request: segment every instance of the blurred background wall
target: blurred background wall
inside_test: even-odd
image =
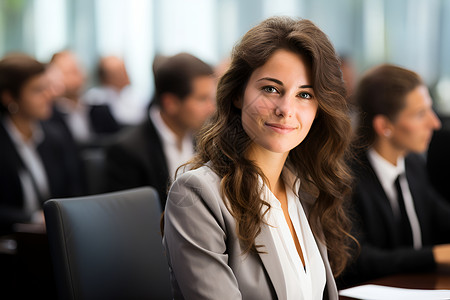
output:
[[[0,57],[12,51],[21,51],[33,55],[41,61],[48,61],[55,52],[64,49],[71,49],[77,54],[87,74],[92,74],[99,56],[112,54],[121,56],[125,59],[133,84],[148,100],[153,90],[151,67],[155,54],[169,55],[182,51],[187,51],[214,65],[218,64],[228,56],[235,42],[251,27],[265,18],[274,15],[284,15],[309,19],[316,23],[330,38],[339,53],[348,57],[354,62],[355,70],[359,73],[376,64],[386,62],[397,64],[415,70],[425,79],[433,94],[437,111],[443,114],[450,114],[450,0],[0,0]]]

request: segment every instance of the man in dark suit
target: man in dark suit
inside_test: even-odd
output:
[[[421,153],[426,151],[433,132],[440,127],[440,123],[432,109],[432,102],[426,86],[416,73],[393,65],[382,65],[371,70],[364,75],[356,88],[355,99],[361,110],[361,116],[357,133],[360,139],[356,151],[357,160],[352,163],[352,171],[355,179],[352,200],[354,216],[354,233],[361,246],[359,256],[338,281],[340,288],[390,274],[433,270],[437,266],[450,266],[450,236],[450,207],[433,188],[428,179],[425,162]]]
[[[434,133],[427,152],[427,168],[431,183],[440,194],[450,203],[450,183],[449,179],[450,163],[450,128],[443,128]]]
[[[125,64],[124,60],[116,56],[105,56],[100,58],[97,69],[97,73],[99,84],[89,89],[83,96],[83,101],[91,107],[89,113],[93,131],[98,134],[104,135],[108,135],[116,133],[125,127],[138,124],[142,121],[145,114],[144,103],[131,84]]]
[[[89,118],[89,107],[81,101],[81,96],[85,83],[85,75],[74,52],[66,50],[54,54],[50,62],[49,67],[55,85],[59,85],[62,87],[57,89],[57,93],[54,96],[54,103],[53,112],[50,121],[54,123],[65,130],[67,135],[71,136],[78,146],[87,144],[91,142],[93,138],[93,133]],[[56,84],[56,80],[61,82]]]
[[[192,157],[194,150],[193,134],[198,130],[215,109],[215,101],[214,97],[215,81],[212,67],[199,59],[187,53],[181,53],[167,58],[158,57],[154,64],[155,94],[154,99],[149,107],[148,115],[143,123],[128,129],[118,137],[117,141],[107,149],[106,158],[106,170],[108,191],[119,190],[148,185],[157,188],[163,208],[166,201],[166,195],[170,180],[174,178],[176,169]]]

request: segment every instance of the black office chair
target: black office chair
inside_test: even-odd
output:
[[[162,247],[159,223],[162,210],[157,193],[154,188],[144,187],[117,192],[74,198],[48,200],[44,205],[46,225],[59,299],[172,299],[171,293],[168,266]]]

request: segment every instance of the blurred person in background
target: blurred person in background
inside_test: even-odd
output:
[[[64,87],[55,98],[54,112],[52,117],[52,121],[60,124],[72,138],[76,141],[77,145],[83,145],[91,142],[93,135],[89,119],[89,108],[81,101],[81,97],[85,83],[85,75],[82,70],[79,62],[75,54],[68,50],[55,53],[52,57],[50,63],[51,68],[55,68],[54,73],[59,72],[62,76],[62,83]]]
[[[418,74],[406,69],[392,65],[382,65],[369,70],[362,78],[355,91],[355,101],[361,110],[355,150],[357,160],[353,162],[352,169],[355,178],[352,198],[355,234],[361,245],[360,254],[355,263],[349,267],[344,276],[340,280],[342,287],[393,274],[400,273],[432,271],[438,266],[450,267],[450,212],[450,206],[435,190],[429,182],[423,154],[427,149],[434,130],[439,129],[441,125],[432,108],[432,100],[426,86]]]
[[[50,83],[50,79],[46,71],[46,66],[33,58],[22,54],[12,54],[7,56],[0,61],[0,94],[1,106],[0,139],[1,143],[0,152],[0,220],[2,233],[12,232],[14,223],[43,223],[43,217],[41,207],[44,201],[52,197],[64,197],[82,194],[82,182],[80,174],[73,169],[77,164],[67,147],[66,140],[62,131],[44,121],[51,117],[52,112],[53,92]]]
[[[24,54],[15,53],[6,56],[0,61],[0,234],[6,241],[14,241],[13,254],[0,254],[0,263],[2,267],[0,281],[2,285],[1,294],[6,299],[28,299],[33,298],[56,299],[56,294],[48,244],[45,233],[45,224],[42,209],[43,202],[51,198],[78,196],[83,193],[83,180],[78,168],[79,164],[67,140],[67,136],[61,128],[46,121],[51,117],[53,100],[58,91],[57,76],[43,64]]]
[[[107,134],[116,133],[124,127],[140,123],[143,119],[145,114],[144,101],[141,101],[131,85],[124,60],[116,56],[105,56],[100,59],[98,65],[97,73],[99,85],[88,90],[82,100],[90,106],[90,117],[93,131],[97,134]]]
[[[182,164],[191,159],[194,153],[194,135],[215,110],[215,99],[214,95],[216,84],[212,67],[198,58],[188,53],[180,53],[170,57],[156,56],[153,65],[155,85],[155,95],[149,107],[148,114],[142,123],[127,130],[120,134],[117,141],[107,149],[106,158],[106,176],[108,190],[118,190],[149,185],[155,187],[159,194],[161,202],[164,208],[169,181],[174,177],[176,169]]]
[[[450,165],[450,129],[446,128],[442,128],[434,133],[430,143],[427,153],[427,168],[431,183],[438,192],[450,203],[450,183],[449,179]]]

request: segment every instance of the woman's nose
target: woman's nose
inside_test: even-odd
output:
[[[293,116],[292,115],[292,108],[291,101],[290,97],[289,97],[285,95],[285,96],[280,97],[277,101],[275,108],[275,114],[279,117],[285,117],[285,118]]]

